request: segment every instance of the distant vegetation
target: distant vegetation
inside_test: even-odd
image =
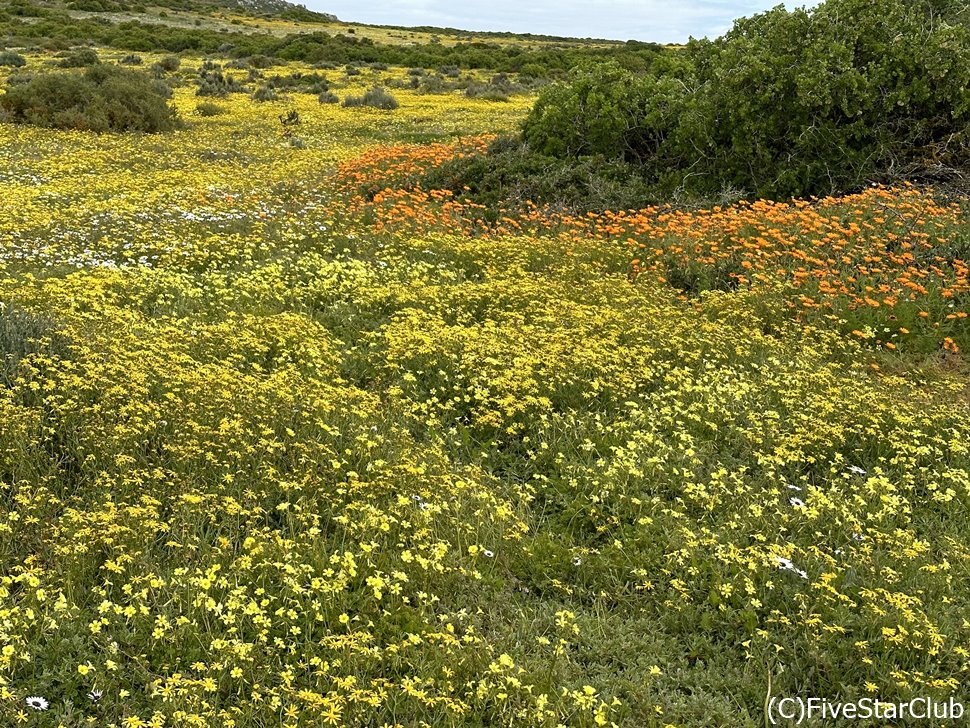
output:
[[[369,39],[321,31],[280,37],[264,34],[197,27],[181,27],[138,21],[112,22],[110,18],[77,18],[60,9],[36,6],[24,0],[17,0],[0,13],[0,44],[61,50],[87,43],[94,43],[134,52],[193,52],[224,55],[235,58],[261,56],[269,60],[301,61],[311,63],[381,63],[398,66],[429,68],[452,66],[468,69],[485,69],[540,78],[561,76],[574,66],[585,61],[612,60],[630,71],[645,71],[663,47],[656,44],[634,42],[588,47],[576,44],[529,49],[516,45],[493,42],[461,42],[452,46],[436,43],[405,45],[380,44]]]
[[[102,132],[138,131],[152,133],[175,129],[178,123],[175,110],[167,103],[170,92],[164,85],[142,72],[115,66],[98,64],[90,67],[83,73],[68,71],[23,76],[15,79],[0,99],[0,109],[6,120],[44,127]]]

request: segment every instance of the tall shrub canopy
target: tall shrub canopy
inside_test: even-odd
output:
[[[604,155],[638,162],[651,179],[668,191],[715,194],[729,188],[768,197],[830,193],[857,187],[872,179],[942,172],[965,163],[970,155],[970,31],[956,3],[926,0],[829,0],[813,9],[788,11],[781,7],[737,22],[732,30],[715,41],[691,41],[677,62],[654,65],[649,75],[635,74],[615,66],[575,70],[569,83],[550,86],[541,96],[525,123],[524,137],[536,151],[558,157]]]

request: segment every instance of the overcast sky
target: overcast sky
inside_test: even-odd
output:
[[[368,2],[341,0],[295,0],[313,10],[332,13],[344,21],[403,26],[429,25],[474,30],[489,30],[538,33],[574,37],[588,37],[682,43],[690,37],[715,37],[729,29],[733,19],[762,11],[780,4],[780,0],[558,0],[375,0]],[[802,4],[788,2],[789,8]]]

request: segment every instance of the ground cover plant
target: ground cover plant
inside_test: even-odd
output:
[[[162,726],[761,726],[767,693],[890,700],[958,695],[968,674],[970,450],[967,200],[928,185],[871,186],[824,197],[685,206],[663,204],[597,209],[498,194],[486,201],[436,173],[479,161],[519,131],[537,97],[515,92],[502,104],[474,93],[424,94],[409,66],[324,70],[291,60],[265,74],[185,53],[167,77],[182,127],[160,134],[101,133],[0,120],[0,669],[0,725],[129,727]],[[317,96],[359,97],[376,86],[394,89],[395,111],[349,108]],[[0,68],[7,95],[25,75],[46,73],[54,53],[25,52],[25,65]],[[98,64],[71,77],[117,68],[128,51],[101,47]],[[199,96],[203,84],[245,92]],[[505,85],[490,71],[475,83]],[[145,51],[145,68],[164,57]]]

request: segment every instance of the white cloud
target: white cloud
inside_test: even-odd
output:
[[[525,3],[512,0],[387,0],[374,3],[362,3],[345,0],[298,0],[314,10],[333,13],[343,20],[376,24],[412,26],[427,25],[475,30],[527,32],[577,37],[589,37],[666,42],[684,42],[689,37],[717,36],[729,29],[733,19],[765,10],[777,4],[777,0],[692,0],[677,2],[658,0],[562,0]]]

